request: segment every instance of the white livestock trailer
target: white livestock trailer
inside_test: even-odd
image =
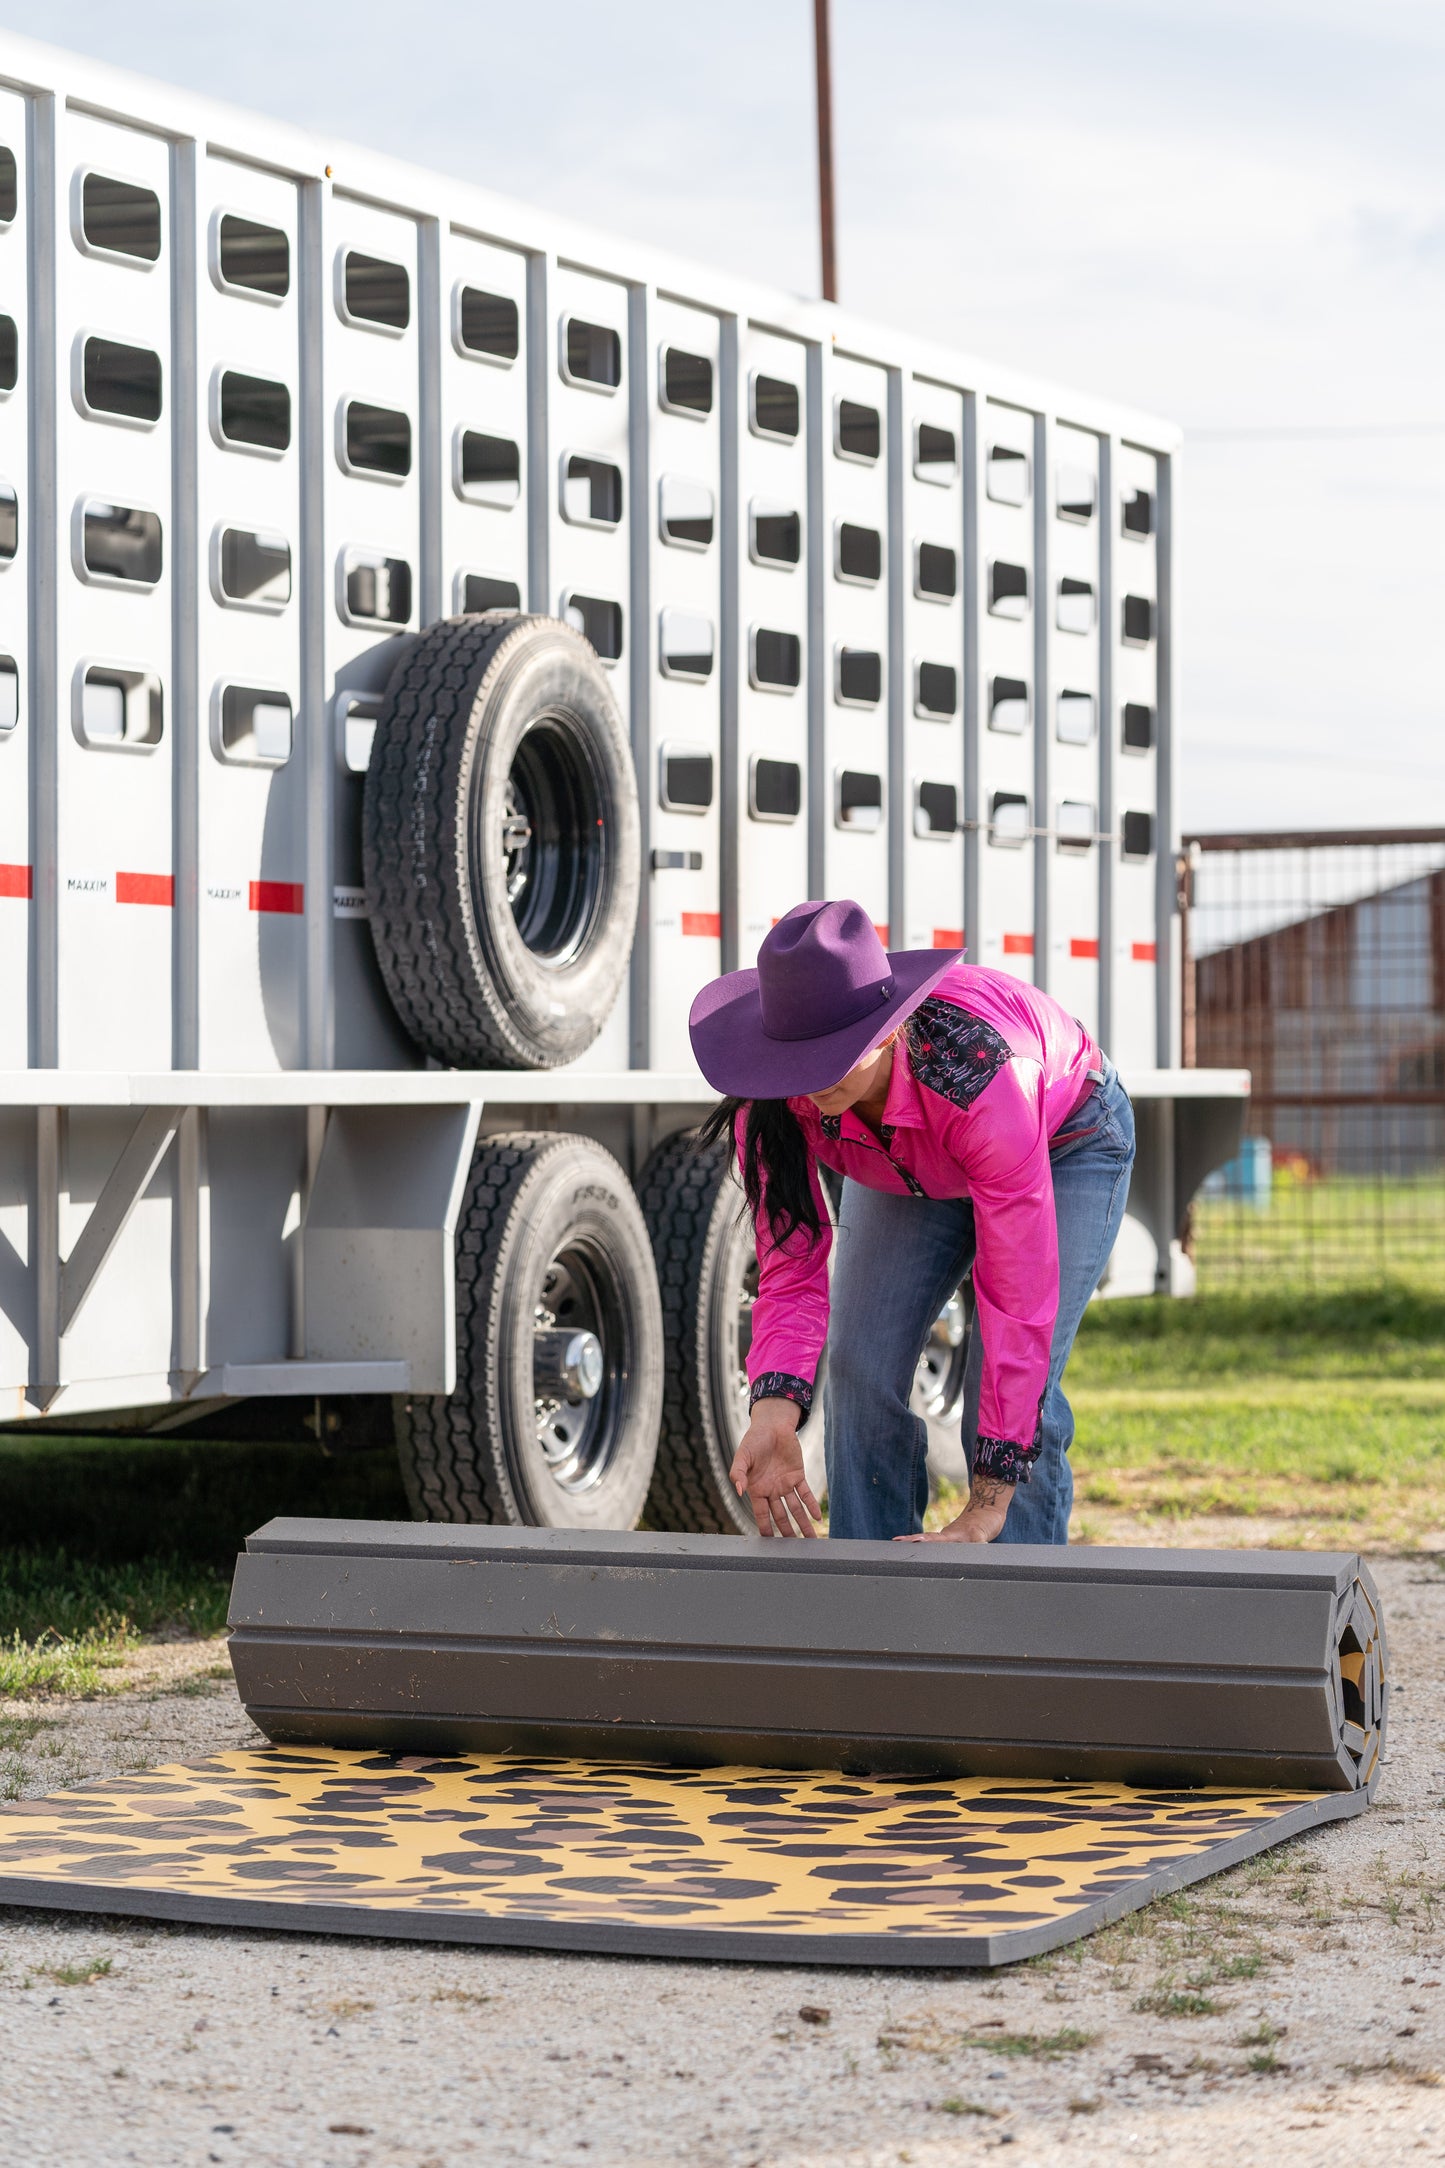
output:
[[[331,1426],[388,1410],[416,1506],[436,1516],[714,1528],[742,1525],[722,1476],[740,1420],[750,1247],[729,1177],[685,1144],[710,1097],[691,1060],[685,1017],[702,982],[752,957],[772,920],[806,895],[854,895],[896,945],[952,945],[1048,987],[1103,1038],[1139,1107],[1140,1166],[1106,1292],[1180,1291],[1182,1207],[1237,1134],[1244,1077],[1180,1071],[1175,883],[1177,431],[1162,423],[549,218],[455,182],[7,38],[0,53],[0,1404],[4,1422],[173,1429],[258,1398],[304,1402]],[[946,1405],[959,1334],[942,1321],[919,1390]]]

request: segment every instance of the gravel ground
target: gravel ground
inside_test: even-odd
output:
[[[448,2168],[466,2162],[690,2163],[690,2168],[861,2168],[966,2161],[1006,2145],[1019,2166],[1151,2158],[1186,2164],[1445,2160],[1445,1574],[1420,1560],[1378,1564],[1397,1681],[1387,1769],[1375,1809],[1151,1909],[1056,1957],[995,1975],[851,1972],[495,1952],[164,1926],[0,1909],[0,2162],[279,2164],[277,2168]],[[255,1737],[217,1668],[220,1643],[144,1651],[123,1695],[85,1704],[11,1705],[0,1779],[27,1793],[243,1743]]]

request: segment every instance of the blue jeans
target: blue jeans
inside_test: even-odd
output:
[[[826,1450],[830,1534],[835,1537],[884,1539],[920,1530],[928,1499],[926,1423],[909,1406],[915,1371],[933,1321],[975,1260],[975,1228],[972,1201],[926,1199],[871,1190],[849,1179],[843,1185],[832,1290],[826,1393]],[[1060,1382],[1083,1314],[1108,1261],[1124,1214],[1135,1150],[1134,1111],[1111,1063],[1104,1063],[1104,1082],[1063,1126],[1074,1140],[1051,1154],[1058,1233],[1060,1297],[1041,1416],[1041,1450],[1028,1482],[1015,1490],[1000,1542],[1066,1544],[1074,1482],[1067,1457],[1075,1422]],[[977,1426],[984,1349],[976,1321],[966,1364],[962,1438],[970,1469]]]

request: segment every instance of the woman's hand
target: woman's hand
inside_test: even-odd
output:
[[[797,1434],[801,1410],[793,1401],[764,1397],[754,1404],[750,1422],[731,1467],[730,1478],[739,1495],[747,1495],[760,1535],[816,1537],[815,1523],[821,1521],[821,1510],[805,1479],[803,1457]]]
[[[905,1543],[948,1542],[987,1543],[996,1540],[1003,1528],[1015,1486],[984,1476],[974,1476],[972,1483],[968,1505],[949,1525],[935,1532],[900,1536],[892,1540]]]

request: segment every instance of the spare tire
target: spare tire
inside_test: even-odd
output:
[[[575,1060],[596,1039],[626,982],[640,890],[640,833],[635,776],[627,735],[597,656],[580,634],[555,619],[488,614],[440,622],[407,647],[382,700],[365,784],[363,822],[365,886],[373,942],[388,993],[407,1031],[427,1053],[450,1066],[543,1069]]]
[[[409,1396],[396,1404],[398,1454],[411,1508],[420,1520],[627,1530],[636,1524],[648,1492],[657,1446],[663,1367],[662,1327],[649,1236],[625,1173],[612,1156],[586,1136],[507,1132],[482,1140],[473,1163],[456,1238],[456,1387],[449,1396]]]

